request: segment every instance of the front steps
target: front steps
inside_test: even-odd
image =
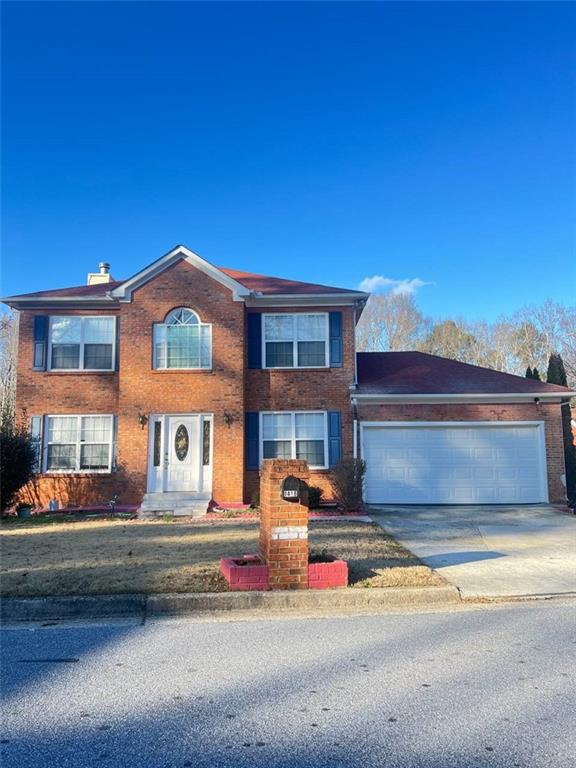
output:
[[[206,494],[179,492],[169,492],[165,493],[147,493],[144,498],[138,512],[138,517],[142,519],[153,519],[162,517],[165,514],[172,514],[175,516],[180,516],[201,517],[206,514],[211,497],[211,494]]]

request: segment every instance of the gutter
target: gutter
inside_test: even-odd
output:
[[[560,403],[564,400],[576,396],[576,392],[569,391],[565,392],[501,393],[456,393],[412,394],[408,393],[398,394],[374,393],[354,393],[354,397],[359,402],[366,402],[390,404],[395,403],[417,404],[438,403],[502,403],[525,402],[555,402]]]

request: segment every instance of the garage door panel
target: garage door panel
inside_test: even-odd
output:
[[[413,504],[424,503],[453,504],[493,503],[537,503],[546,500],[544,455],[542,449],[540,432],[536,425],[519,426],[497,425],[467,425],[462,427],[452,424],[425,426],[415,424],[398,426],[364,426],[363,431],[363,455],[367,463],[365,498],[368,503],[400,503]]]

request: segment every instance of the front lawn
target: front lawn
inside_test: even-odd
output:
[[[227,585],[217,568],[221,556],[237,556],[258,551],[258,523],[217,522],[200,524],[177,520],[173,522],[101,519],[89,521],[39,525],[33,521],[3,524],[0,528],[1,566],[0,595],[5,596],[80,595],[97,594],[226,591]],[[440,577],[425,566],[376,525],[358,522],[330,522],[310,521],[310,550],[316,552],[325,552],[349,561],[351,583],[355,586],[428,586],[444,583]]]

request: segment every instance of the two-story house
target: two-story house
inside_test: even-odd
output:
[[[184,246],[177,247],[126,281],[112,280],[107,263],[88,277],[88,285],[9,297],[4,301],[19,312],[17,408],[26,413],[39,447],[38,475],[29,489],[38,504],[99,503],[117,494],[123,503],[140,504],[143,512],[203,513],[212,500],[222,506],[256,499],[261,459],[278,457],[306,459],[315,481],[331,497],[330,470],[342,457],[363,456],[368,464],[364,496],[369,503],[532,503],[565,500],[561,408],[570,394],[567,389],[419,353],[355,353],[355,327],[368,297],[367,293],[217,268]]]

